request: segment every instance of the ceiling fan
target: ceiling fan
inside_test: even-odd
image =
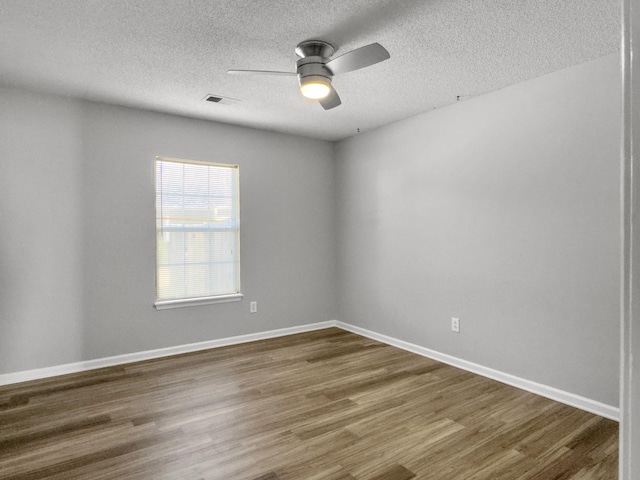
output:
[[[289,72],[254,70],[228,70],[228,74],[256,74],[298,76],[301,92],[305,97],[318,100],[326,111],[341,105],[341,99],[331,84],[333,76],[367,67],[390,58],[389,52],[377,42],[356,49],[334,58],[329,58],[335,53],[335,48],[330,43],[319,40],[308,40],[297,45],[295,52],[300,58],[296,64],[296,72]]]

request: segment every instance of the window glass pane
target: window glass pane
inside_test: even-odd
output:
[[[157,287],[157,299],[166,300],[212,296],[239,293],[239,230],[238,167],[230,165],[196,163],[169,159],[158,159],[156,163]]]

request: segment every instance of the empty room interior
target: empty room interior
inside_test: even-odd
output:
[[[0,0],[0,477],[10,479],[357,480],[552,480],[618,479],[621,371],[621,139],[623,132],[622,18],[620,0],[570,0],[288,1]],[[327,97],[307,98],[307,87],[320,85]]]

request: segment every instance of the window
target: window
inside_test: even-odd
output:
[[[239,196],[238,165],[199,162],[157,157],[156,162],[156,231],[157,269],[156,276],[157,300],[155,304],[157,309],[240,300],[239,219]]]

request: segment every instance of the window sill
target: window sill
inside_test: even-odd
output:
[[[243,296],[240,292],[236,294],[222,295],[218,296],[204,297],[170,300],[159,300],[155,302],[155,308],[158,310],[186,307],[221,303],[236,302],[241,300]]]

